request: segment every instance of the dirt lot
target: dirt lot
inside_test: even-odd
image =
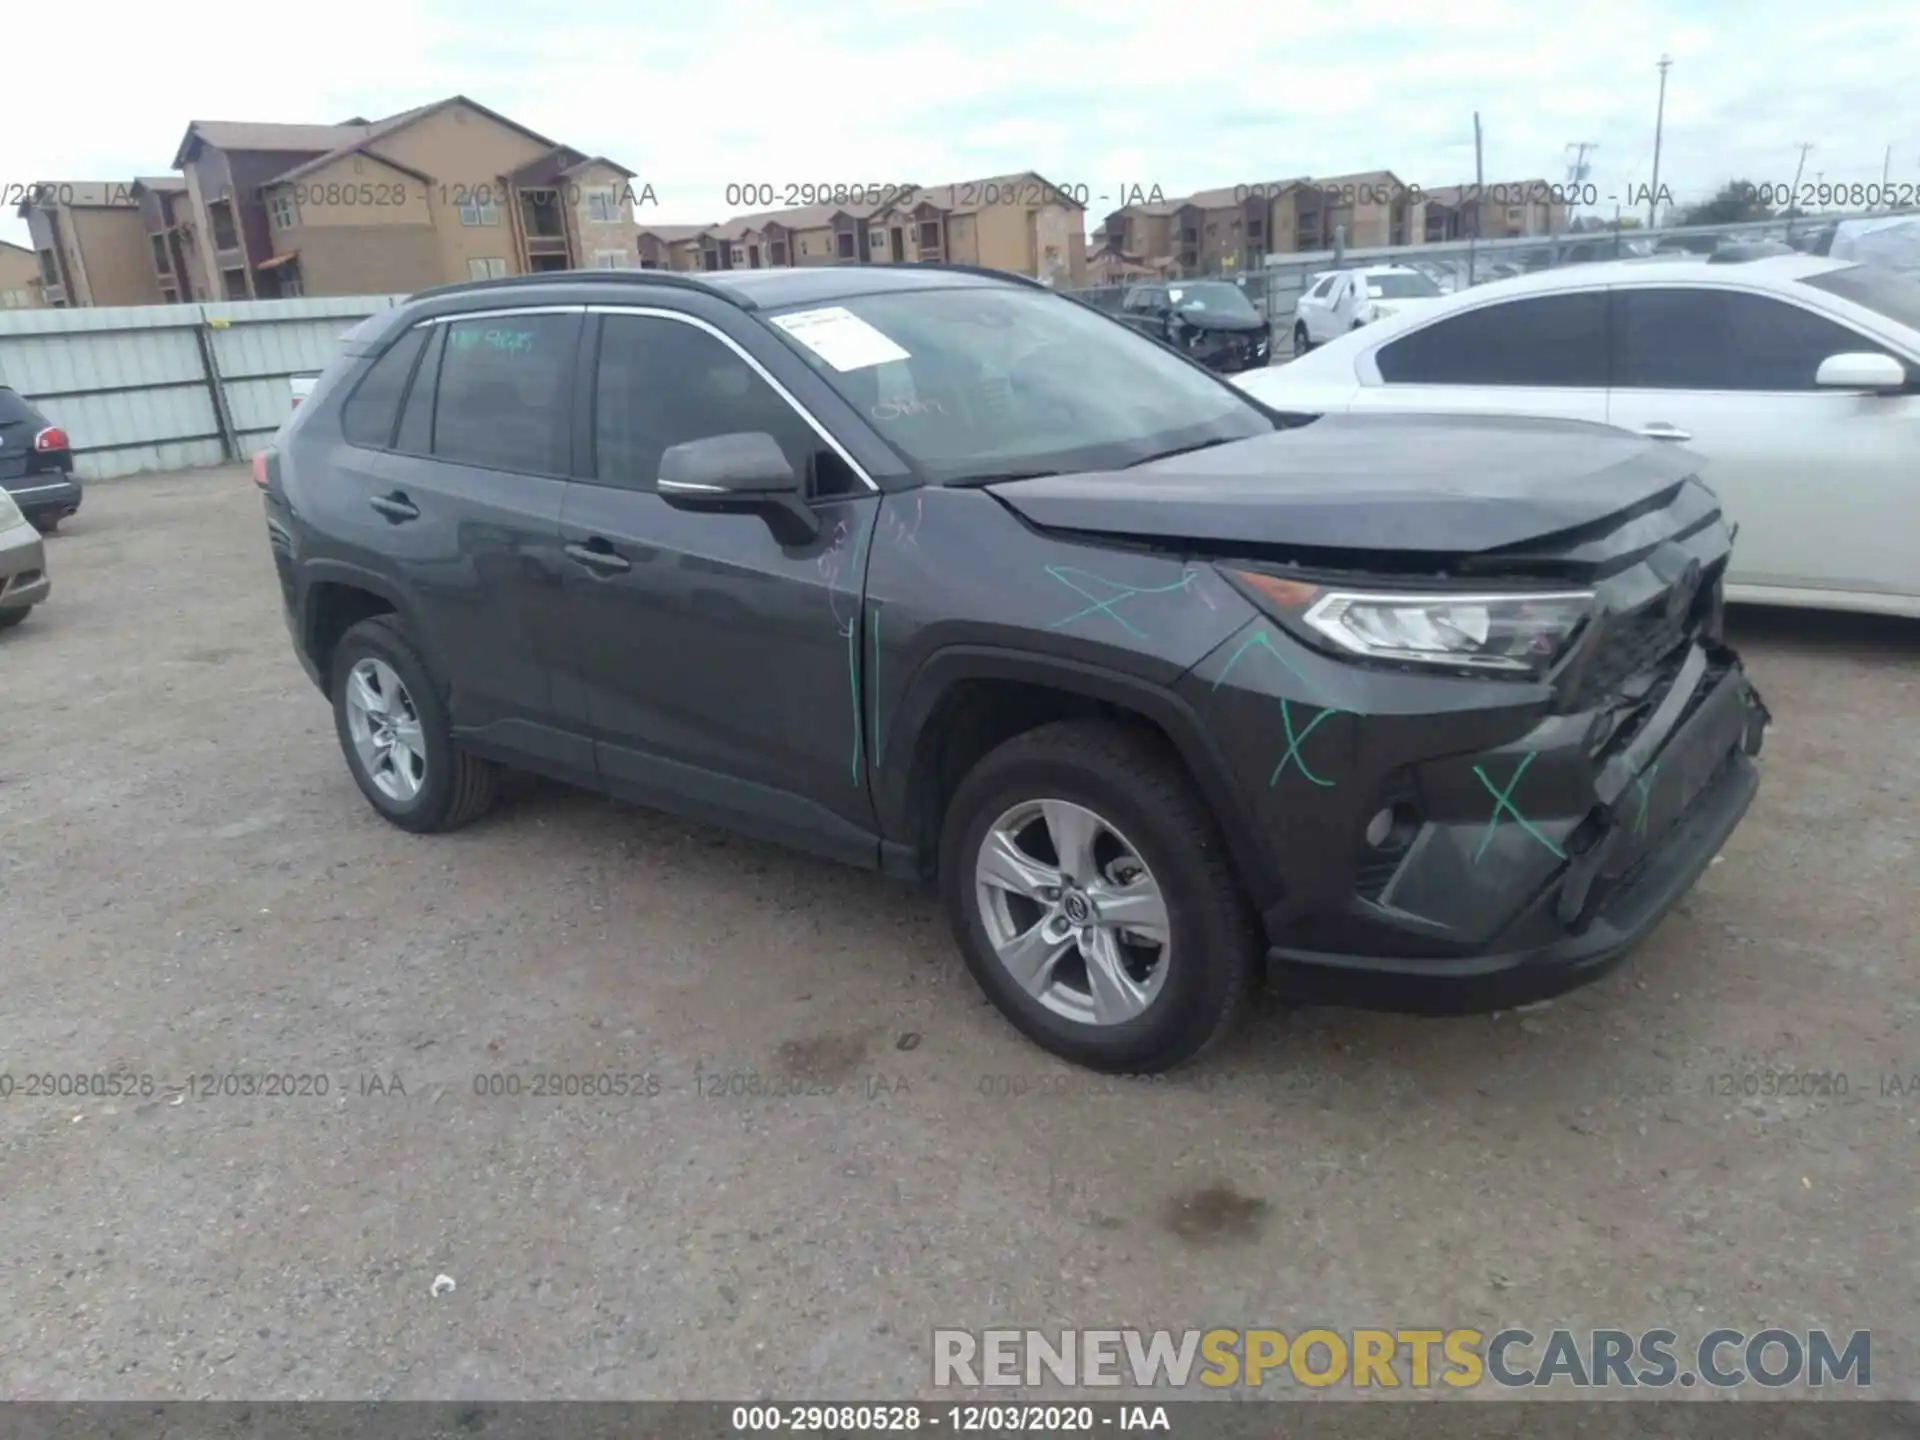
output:
[[[458,836],[419,840],[381,823],[355,789],[283,629],[256,497],[241,470],[105,482],[49,549],[55,598],[0,643],[0,1039],[1,1393],[11,1397],[874,1397],[927,1390],[932,1326],[1473,1326],[1872,1327],[1875,1392],[1912,1395],[1920,1120],[1915,860],[1920,754],[1920,625],[1747,613],[1734,634],[1776,714],[1757,808],[1695,892],[1627,968],[1535,1012],[1439,1022],[1330,1011],[1267,1013],[1197,1078],[1151,1087],[1090,1079],[1048,1060],[995,1017],[959,966],[931,895],[577,793],[536,786]],[[631,1077],[619,1098],[476,1094],[543,1071]],[[137,1077],[122,1098],[27,1095],[27,1076],[81,1072]],[[1777,1071],[1826,1073],[1837,1095],[1759,1094]],[[286,1077],[294,1095],[221,1094],[229,1075]],[[744,1095],[783,1078],[817,1094]]]

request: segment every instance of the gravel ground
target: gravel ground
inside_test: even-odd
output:
[[[1920,626],[1756,612],[1737,616],[1735,636],[1776,714],[1760,800],[1720,861],[1631,963],[1600,984],[1532,1012],[1444,1021],[1270,1008],[1197,1078],[1150,1088],[1088,1078],[1029,1047],[978,997],[927,893],[554,786],[530,786],[468,832],[422,840],[381,823],[356,791],[283,629],[256,497],[239,469],[103,482],[49,548],[54,599],[0,643],[0,1066],[14,1087],[0,1110],[0,1393],[16,1398],[572,1398],[897,1395],[928,1390],[933,1326],[1605,1326],[1873,1328],[1876,1393],[1912,1395],[1918,1094],[1887,1094],[1885,1077],[1920,1075],[1914,978]],[[632,1076],[622,1098],[477,1095],[474,1078],[544,1071]],[[24,1094],[27,1075],[111,1071],[153,1078],[153,1094],[55,1099]],[[1845,1095],[1747,1096],[1748,1076],[1784,1070],[1845,1075]],[[733,1096],[723,1076],[746,1071],[834,1094]],[[218,1076],[291,1076],[292,1096],[221,1095]]]

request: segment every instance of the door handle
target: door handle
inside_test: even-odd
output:
[[[1646,438],[1669,441],[1688,441],[1692,439],[1691,433],[1680,429],[1666,422],[1654,422],[1641,428],[1638,433]]]
[[[398,523],[418,518],[421,512],[400,490],[387,495],[372,497],[368,503],[376,511],[382,514],[391,521]]]
[[[616,552],[603,540],[586,544],[573,543],[564,546],[564,553],[576,562],[597,573],[607,575],[628,571],[632,568],[629,560]]]

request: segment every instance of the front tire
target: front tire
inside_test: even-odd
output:
[[[1296,323],[1293,334],[1293,353],[1295,358],[1303,357],[1313,349],[1309,331],[1304,323]]]
[[[1243,1015],[1260,968],[1254,914],[1231,870],[1219,829],[1190,779],[1166,745],[1136,727],[1105,720],[1073,720],[1042,726],[1002,744],[967,773],[947,809],[941,843],[941,882],[953,930],[969,968],[995,1006],[1030,1039],[1063,1058],[1097,1070],[1153,1074],[1194,1060],[1225,1038]]]
[[[5,630],[18,625],[24,621],[34,607],[29,605],[12,609],[0,610],[0,630]]]
[[[337,733],[350,770],[369,803],[390,823],[416,833],[436,833],[464,826],[490,808],[496,796],[497,772],[493,765],[462,752],[453,743],[448,717],[436,684],[395,617],[380,615],[352,626],[342,637],[332,657],[330,679]]]

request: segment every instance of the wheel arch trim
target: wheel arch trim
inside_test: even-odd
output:
[[[1157,726],[1166,736],[1198,786],[1225,839],[1234,868],[1258,909],[1264,910],[1280,897],[1275,862],[1233,780],[1228,761],[1189,704],[1162,684],[1105,667],[1012,648],[962,644],[936,650],[915,671],[900,700],[893,729],[901,755],[912,759],[881,770],[874,800],[884,835],[915,843],[912,784],[923,761],[921,750],[934,716],[956,685],[972,680],[999,680],[1055,690],[1131,710]]]

